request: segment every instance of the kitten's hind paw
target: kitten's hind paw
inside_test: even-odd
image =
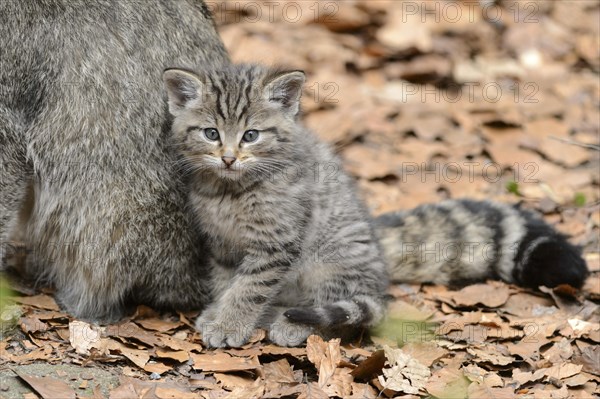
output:
[[[306,325],[289,322],[286,317],[279,317],[269,328],[269,339],[278,346],[293,347],[298,346],[304,343],[306,340],[315,330],[311,327]]]

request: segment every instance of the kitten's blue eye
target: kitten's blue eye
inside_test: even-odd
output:
[[[249,143],[253,142],[257,140],[259,136],[259,132],[256,130],[249,130],[245,132],[242,138],[242,141]]]
[[[208,140],[215,141],[219,140],[219,133],[217,129],[213,128],[208,128],[204,129],[204,134],[205,136]]]

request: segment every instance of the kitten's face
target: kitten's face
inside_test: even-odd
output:
[[[275,72],[257,67],[241,66],[208,74],[202,77],[187,71],[172,69],[165,72],[164,79],[169,95],[169,108],[174,117],[173,133],[188,166],[196,173],[204,173],[228,180],[247,180],[267,177],[274,171],[285,167],[287,154],[293,139],[293,132],[304,75],[300,72]]]

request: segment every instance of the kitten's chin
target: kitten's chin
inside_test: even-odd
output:
[[[222,179],[228,180],[235,181],[239,180],[242,176],[243,172],[241,169],[227,169],[221,168],[217,171],[217,175]]]

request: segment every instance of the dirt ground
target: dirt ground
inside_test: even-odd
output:
[[[284,65],[307,72],[308,80],[303,97],[304,122],[340,152],[374,215],[449,198],[489,199],[520,204],[536,211],[582,247],[592,275],[581,292],[566,286],[530,290],[492,281],[455,290],[442,286],[398,284],[391,287],[390,317],[386,322],[349,346],[311,336],[305,348],[280,348],[270,344],[261,330],[244,349],[203,350],[201,338],[192,328],[193,314],[158,314],[143,306],[129,319],[113,326],[95,327],[62,313],[49,295],[19,296],[15,305],[3,308],[1,317],[4,327],[0,350],[0,398],[73,398],[77,397],[144,398],[328,398],[425,397],[448,398],[590,398],[600,393],[600,329],[598,304],[600,300],[600,53],[600,4],[596,1],[402,1],[398,0],[300,1],[220,1],[208,1],[233,61]]]

